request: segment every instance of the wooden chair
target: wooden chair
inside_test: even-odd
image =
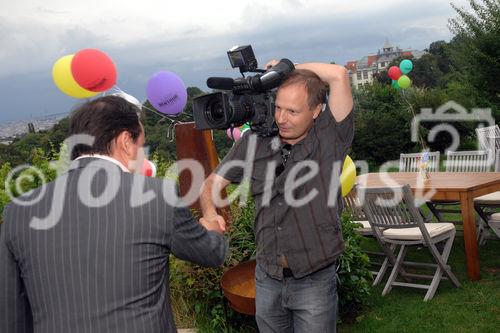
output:
[[[489,226],[492,231],[498,236],[499,235],[498,230],[493,227],[492,226],[490,217],[500,208],[500,190],[495,192],[478,197],[474,198],[474,207],[479,216],[483,220],[479,222],[480,229],[479,232],[479,243],[483,245],[488,237],[486,226]],[[500,172],[500,150],[497,150],[495,160],[495,172]],[[498,224],[492,223],[496,226]]]
[[[414,199],[409,184],[401,187],[385,188],[364,188],[365,194],[363,208],[374,231],[375,236],[390,261],[394,263],[390,276],[381,295],[386,295],[394,286],[398,286],[427,289],[424,301],[432,299],[444,274],[449,278],[457,288],[460,284],[447,262],[456,233],[455,226],[451,223],[425,223],[421,213],[414,203]],[[408,249],[412,246],[423,246],[427,248],[437,264],[419,263],[419,267],[435,268],[434,275],[406,273],[407,277],[427,279],[432,279],[430,284],[419,284],[395,281],[402,272],[401,268]],[[444,243],[441,253],[436,246],[439,243]],[[401,246],[396,258],[394,250],[396,246]]]
[[[446,172],[485,172],[489,171],[491,167],[488,152],[484,151],[447,151],[445,165]],[[443,216],[444,213],[450,213],[456,215],[461,215],[461,209],[451,208],[449,206],[456,206],[460,204],[459,202],[449,202],[433,201],[426,204],[439,222],[451,222],[457,224],[462,224],[459,216],[457,220],[445,220]],[[480,234],[484,227],[484,223],[480,222],[478,228],[478,239]]]
[[[496,154],[495,163],[495,172],[500,172],[500,150],[497,150]]]
[[[493,213],[489,218],[488,224],[491,229],[496,235],[499,239],[500,237],[500,213]]]
[[[416,172],[420,171],[419,166],[420,160],[422,156],[422,153],[409,153],[405,154],[401,153],[400,155],[399,170],[401,172]],[[434,152],[428,152],[429,162],[428,171],[433,172],[438,172],[440,163],[440,151]]]
[[[487,172],[491,170],[491,162],[488,155],[488,151],[446,151],[446,162],[445,164],[446,172]]]
[[[500,129],[498,125],[480,128],[476,128],[476,132],[480,147],[482,149],[487,151],[491,150],[500,151]]]
[[[357,194],[357,185],[343,198],[344,205],[349,211],[351,213],[353,222],[361,224],[361,226],[353,230],[361,236],[374,238],[374,233],[362,208],[361,202]],[[384,252],[367,251],[365,253],[369,256],[371,265],[377,270],[371,270],[371,272],[374,277],[373,286],[378,285],[382,279],[385,272],[389,264],[388,259]],[[382,262],[377,261],[383,256]]]
[[[422,156],[422,153],[400,153],[399,172],[420,172],[419,166],[420,160]],[[434,152],[429,152],[429,159],[428,172],[439,172],[440,160],[440,151]],[[443,216],[440,214],[441,210],[437,209],[434,203],[430,201],[426,203],[430,210],[439,222],[443,222]]]

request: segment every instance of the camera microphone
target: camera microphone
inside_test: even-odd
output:
[[[258,77],[238,78],[234,79],[225,77],[209,77],[206,83],[208,87],[212,89],[225,90],[231,90],[239,92],[252,90],[253,84],[258,85],[260,84]]]
[[[206,83],[209,88],[213,89],[228,90],[232,90],[234,86],[234,79],[225,77],[209,77]]]

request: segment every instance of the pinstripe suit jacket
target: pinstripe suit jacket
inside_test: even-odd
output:
[[[222,235],[208,231],[195,220],[188,209],[175,204],[168,204],[177,193],[175,183],[126,173],[113,163],[101,159],[87,158],[73,162],[68,173],[22,197],[23,203],[12,203],[6,207],[0,230],[0,332],[176,332],[171,310],[169,287],[169,254],[205,266],[216,266],[222,264],[227,250],[227,244]]]

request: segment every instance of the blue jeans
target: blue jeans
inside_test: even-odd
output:
[[[256,272],[256,320],[260,333],[282,332],[307,333],[336,333],[338,295],[337,294],[335,263],[305,277],[298,279],[291,277],[284,277],[282,281],[269,277],[257,263]]]

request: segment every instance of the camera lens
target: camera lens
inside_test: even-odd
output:
[[[206,118],[210,123],[215,124],[219,124],[219,123],[224,121],[224,110],[223,106],[219,100],[213,100],[208,103],[206,108],[205,111]]]

